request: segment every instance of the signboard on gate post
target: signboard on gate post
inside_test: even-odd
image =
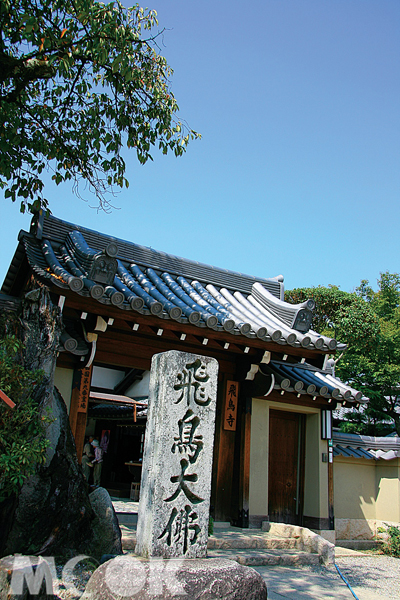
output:
[[[224,429],[231,431],[236,431],[237,417],[237,411],[238,395],[239,383],[235,381],[228,380],[226,387],[225,405],[224,412]]]

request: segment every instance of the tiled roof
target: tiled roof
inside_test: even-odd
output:
[[[325,371],[320,370],[307,363],[295,363],[271,361],[267,364],[262,363],[259,367],[261,373],[273,375],[273,381],[274,389],[286,392],[292,392],[301,395],[307,394],[313,397],[321,396],[326,399],[342,402],[361,403],[369,401],[362,393],[345,384]]]
[[[3,294],[0,293],[0,312],[4,311],[8,311],[15,312],[18,308],[20,305],[20,299],[15,297],[10,296]]]
[[[378,437],[350,434],[334,431],[333,434],[334,456],[342,456],[346,458],[352,457],[359,458],[390,460],[396,458],[400,458],[400,438],[391,436],[385,437]]]
[[[154,315],[162,319],[170,319],[236,335],[297,347],[326,351],[346,347],[335,340],[320,335],[310,329],[314,304],[313,299],[297,305],[284,302],[282,278],[262,279],[225,270],[183,259],[98,233],[51,217],[45,217],[34,233],[21,232],[20,239],[31,267],[37,275],[63,289],[69,289],[82,296],[91,297],[103,304],[112,305],[126,311],[135,311],[144,315]],[[12,288],[12,275],[16,267],[13,263],[3,285],[4,292]],[[21,259],[21,243],[13,262]]]
[[[107,419],[128,419],[133,420],[134,418],[133,410],[131,406],[127,406],[107,404],[99,404],[95,405],[90,405],[88,411],[88,418]],[[142,411],[137,411],[137,418],[141,418],[145,416]]]

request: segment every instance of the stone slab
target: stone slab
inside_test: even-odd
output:
[[[130,556],[122,556],[111,560],[98,568],[89,581],[81,600],[114,600],[122,597],[126,600],[151,600],[155,599],[174,600],[214,600],[218,598],[229,600],[267,600],[267,587],[262,577],[255,570],[228,560],[210,559],[172,559],[168,560],[158,559],[140,559]]]
[[[273,536],[276,535],[289,538],[297,538],[299,541],[299,548],[310,553],[317,553],[320,557],[322,563],[326,564],[333,563],[335,559],[335,546],[328,541],[307,528],[288,524],[271,522],[262,522],[262,531],[267,532]]]
[[[317,554],[312,554],[307,552],[292,550],[279,550],[269,549],[263,550],[241,549],[233,549],[229,550],[210,550],[208,554],[210,558],[223,558],[235,561],[242,565],[253,567],[264,566],[268,565],[275,566],[293,566],[312,565],[317,566],[321,563],[320,558]]]
[[[214,358],[174,351],[153,355],[150,379],[148,417],[146,429],[138,519],[136,553],[142,556],[201,558],[206,556],[207,548],[216,403],[218,363]]]

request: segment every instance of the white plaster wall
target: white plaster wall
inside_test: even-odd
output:
[[[54,381],[54,385],[57,387],[61,394],[67,407],[68,415],[70,410],[71,398],[73,375],[73,370],[64,368],[56,367],[55,372]]]
[[[305,456],[305,474],[304,497],[303,512],[305,516],[320,517],[320,511],[321,479],[320,462],[323,458],[320,454],[320,416],[318,412],[317,414],[308,415],[306,419],[306,433]]]
[[[329,517],[328,502],[328,463],[322,461],[322,455],[328,453],[328,441],[321,439],[321,422],[320,411],[311,409],[306,416],[306,420],[305,433],[306,437],[305,452],[305,473],[303,514],[310,517],[325,518]]]
[[[268,515],[268,461],[269,415],[269,408],[266,400],[253,399],[252,404],[251,434],[250,455],[250,478],[249,505],[250,515]]]
[[[102,388],[111,390],[124,378],[125,372],[121,370],[111,369],[103,367],[95,366],[93,368],[92,375],[91,386],[94,387]]]
[[[377,520],[383,520],[393,522],[400,522],[400,459],[397,458],[389,461],[379,460],[376,464],[377,498],[376,501],[376,516]]]
[[[134,382],[126,391],[125,395],[132,398],[137,397],[149,396],[150,371],[145,371],[143,374],[142,379]]]
[[[335,517],[338,519],[376,519],[376,499],[377,493],[376,470],[376,461],[360,458],[346,458],[339,456],[334,458],[334,503]]]
[[[400,523],[400,459],[394,459],[389,461],[348,458],[337,456],[334,461],[335,505],[336,539],[353,540],[370,540],[377,532],[377,528],[383,526],[387,523]]]

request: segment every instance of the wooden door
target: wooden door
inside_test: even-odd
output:
[[[301,524],[302,508],[303,472],[302,415],[295,413],[274,410],[270,410],[269,417],[269,469],[268,473],[269,483],[268,513],[271,522],[282,522],[292,524]]]

